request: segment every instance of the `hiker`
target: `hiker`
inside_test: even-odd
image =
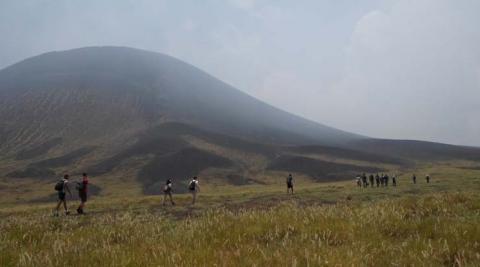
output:
[[[414,184],[416,184],[416,176],[414,173],[412,179]]]
[[[382,173],[380,177],[381,186],[384,187],[385,181],[385,175]]]
[[[190,192],[192,195],[192,205],[194,205],[196,200],[196,196],[197,194],[200,190],[199,181],[198,183],[198,179],[195,175],[195,177],[193,177],[189,184],[189,186],[188,188]]]
[[[393,175],[392,180],[392,184],[395,188],[397,186],[396,179],[396,175]]]
[[[175,205],[175,204],[172,197],[172,183],[171,179],[168,179],[166,182],[166,183],[163,190],[164,194],[163,206],[165,206],[166,201],[167,199],[167,195],[170,199],[170,203],[171,201],[172,206]]]
[[[363,183],[363,187],[367,187],[368,183],[367,182],[367,178],[365,173],[363,173],[362,178]]]
[[[385,174],[385,186],[388,187],[389,179],[389,178],[388,174]]]
[[[80,204],[78,208],[77,209],[77,213],[80,214],[84,214],[84,210],[85,204],[87,201],[87,190],[89,181],[86,173],[83,173],[82,176],[82,181],[78,183],[78,184],[77,188],[79,192]]]
[[[380,177],[378,173],[377,173],[375,177],[377,187],[381,186],[380,185]]]
[[[68,192],[71,198],[72,196],[71,192],[68,185],[69,174],[65,174],[63,178],[59,181],[57,183],[54,188],[58,193],[58,202],[55,211],[54,216],[58,216],[59,209],[62,203],[63,203],[64,208],[65,212],[65,215],[69,215],[70,213],[68,210],[66,199],[66,192]]]
[[[287,194],[289,194],[290,190],[292,195],[293,193],[293,179],[292,174],[289,174],[286,180],[287,188]]]
[[[425,178],[427,183],[431,182],[430,181],[430,176],[427,174]]]
[[[359,174],[356,176],[356,179],[357,187],[361,187],[362,186],[361,182],[361,178]]]
[[[371,188],[372,187],[374,186],[374,178],[373,174],[370,174],[369,179]]]

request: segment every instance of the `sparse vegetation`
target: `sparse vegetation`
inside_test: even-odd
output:
[[[294,197],[286,196],[283,186],[262,186],[224,187],[222,191],[208,190],[202,194],[195,209],[188,206],[188,195],[176,195],[177,207],[162,207],[159,195],[128,198],[109,198],[99,197],[88,203],[87,210],[91,213],[87,216],[51,217],[51,204],[19,205],[7,205],[0,209],[0,266],[243,266],[441,266],[478,266],[480,262],[480,205],[478,172],[453,168],[446,166],[428,166],[418,171],[434,173],[432,183],[428,185],[421,181],[413,187],[407,177],[401,178],[399,187],[359,189],[351,181],[297,186]]]
[[[295,201],[287,201],[268,209],[235,210],[221,209],[205,211],[199,216],[176,220],[165,217],[163,213],[152,213],[146,210],[127,210],[80,217],[76,216],[53,218],[44,212],[25,213],[7,216],[0,224],[0,265],[5,266],[170,266],[224,266],[247,265],[274,266],[307,266],[340,265],[398,266],[413,265],[478,266],[480,262],[480,199],[477,194],[461,193],[448,193],[435,195],[426,195],[419,198],[409,197],[370,203],[343,202],[324,206],[319,205],[301,206]]]

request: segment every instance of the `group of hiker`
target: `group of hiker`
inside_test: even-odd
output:
[[[189,181],[188,186],[188,190],[191,195],[192,193],[192,200],[191,205],[195,205],[197,194],[200,191],[199,180],[197,176],[195,176]],[[163,188],[164,196],[163,205],[165,206],[167,199],[167,197],[170,201],[171,205],[175,205],[175,203],[173,200],[172,191],[173,193],[173,184],[171,179],[167,179],[167,180]]]
[[[358,174],[355,180],[358,187],[374,187],[376,184],[376,187],[387,187],[389,186],[390,178],[391,180],[392,186],[396,187],[397,185],[397,179],[398,181],[397,175],[392,175],[391,177],[387,174],[383,174],[383,172],[380,176],[377,172],[377,175],[371,174],[367,177],[367,176],[364,172],[362,175]],[[415,185],[417,183],[417,179],[415,174],[414,173],[412,177],[412,181]],[[430,183],[430,176],[427,174],[425,177],[426,183]]]
[[[67,193],[71,198],[73,197],[72,192],[70,188],[70,176],[66,173],[63,178],[56,183],[54,188],[57,192],[58,196],[58,201],[56,207],[54,211],[54,216],[58,216],[60,208],[63,204],[65,215],[69,215],[70,213],[67,203]],[[89,180],[87,174],[83,172],[81,181],[77,181],[75,189],[77,190],[79,195],[80,203],[77,209],[77,214],[85,214],[84,211],[85,205],[87,201],[87,196]],[[188,185],[188,190],[192,195],[192,205],[194,205],[196,201],[197,193],[200,189],[198,177],[194,176],[190,181]],[[172,194],[173,188],[172,189],[173,184],[171,179],[167,179],[166,183],[163,188],[164,198],[163,205],[165,205],[168,197],[172,205],[175,205]]]
[[[367,177],[367,176],[364,172],[361,176],[359,173],[356,177],[356,183],[358,187],[374,187],[376,183],[376,187],[388,187],[390,180],[391,179],[393,187],[397,185],[397,176],[392,174],[392,178],[387,174],[383,174],[383,172],[380,176],[378,173],[374,176],[375,175],[371,174]]]
[[[192,200],[191,204],[194,205],[196,200],[197,193],[198,193],[200,189],[199,184],[198,177],[194,176],[190,181],[188,185],[188,190],[192,195]],[[165,206],[167,200],[170,200],[171,205],[175,205],[175,202],[173,201],[172,192],[172,180],[168,179],[165,184],[163,189],[164,195],[163,205]],[[293,178],[292,174],[289,174],[286,179],[287,190],[287,194],[292,194],[294,193],[293,184]]]
[[[65,211],[65,215],[69,215],[71,213],[69,212],[66,197],[67,192],[71,197],[73,196],[69,185],[69,180],[70,176],[66,173],[63,178],[55,184],[54,188],[58,194],[58,201],[53,215],[58,216],[59,210],[62,203]],[[76,182],[76,188],[78,191],[80,203],[77,209],[77,214],[84,214],[84,208],[87,201],[87,197],[88,187],[89,182],[87,174],[83,172],[81,181]]]
[[[55,189],[58,194],[58,201],[56,207],[54,211],[54,216],[58,216],[60,207],[63,205],[65,212],[65,216],[70,214],[68,208],[66,196],[68,192],[70,197],[73,197],[72,192],[70,188],[70,176],[66,173],[63,178],[55,184]],[[84,208],[87,201],[87,197],[88,187],[89,182],[87,174],[83,172],[82,180],[76,182],[76,189],[78,192],[80,200],[80,204],[77,209],[77,214],[84,214]],[[172,206],[176,204],[173,200],[173,184],[172,179],[167,179],[163,188],[164,197],[163,202],[164,207],[169,199]],[[195,205],[197,194],[200,191],[199,180],[197,176],[195,176],[188,182],[188,191],[192,196],[192,200],[191,204]],[[287,187],[287,194],[289,193],[293,194],[293,179],[292,174],[289,174],[286,181]]]
[[[387,174],[370,174],[368,177],[364,172],[361,176],[359,173],[356,177],[356,182],[358,187],[380,187],[389,187],[390,178],[393,187],[397,186],[397,175],[392,175],[391,177]],[[63,204],[66,216],[70,214],[67,204],[66,197],[67,192],[72,198],[72,193],[69,186],[69,175],[65,174],[63,178],[55,184],[55,189],[58,194],[58,201],[53,215],[58,216],[59,210],[62,204]],[[81,181],[76,181],[76,189],[79,195],[80,203],[77,209],[77,214],[84,214],[84,208],[87,201],[87,196],[89,180],[87,174],[83,173]],[[188,184],[188,191],[192,196],[192,200],[191,204],[195,205],[197,194],[200,190],[199,181],[198,177],[195,176],[191,178]],[[175,205],[173,198],[173,184],[172,179],[167,179],[163,188],[164,197],[163,202],[164,206],[169,199],[171,205]],[[294,188],[293,177],[290,173],[286,178],[287,194],[294,194]],[[417,179],[415,173],[412,177],[413,184],[417,184]],[[430,176],[426,175],[425,179],[428,184],[430,181]]]

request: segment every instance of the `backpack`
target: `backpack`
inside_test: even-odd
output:
[[[171,191],[171,187],[167,184],[168,185],[165,185],[163,190],[166,194],[167,193]]]
[[[54,190],[55,189],[57,191],[63,191],[64,187],[64,182],[65,181],[61,180],[59,181],[55,184]]]
[[[79,191],[84,191],[85,187],[84,183],[82,182],[77,182],[76,190],[77,189]]]
[[[192,180],[189,185],[189,190],[195,190],[196,189],[196,185],[195,180]]]

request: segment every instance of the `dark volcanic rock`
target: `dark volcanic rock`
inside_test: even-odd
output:
[[[19,178],[43,178],[47,179],[51,178],[55,176],[55,172],[52,170],[47,168],[33,167],[27,167],[26,169],[22,170],[18,170],[7,174],[8,177]]]
[[[275,160],[269,165],[268,169],[273,170],[278,170],[290,172],[304,173],[312,177],[318,181],[332,181],[340,179],[351,179],[353,174],[365,172],[366,173],[374,173],[383,171],[380,168],[370,167],[336,163],[319,160],[305,157],[293,156],[281,156]]]
[[[188,180],[192,177],[198,175],[201,171],[210,167],[228,167],[234,165],[231,161],[225,158],[200,150],[192,148],[188,148],[175,153],[157,156],[140,171],[139,176],[139,181],[143,183],[145,187],[145,193],[149,194],[161,192],[162,185],[166,180],[170,178],[176,181],[176,184],[182,186],[177,187],[177,192],[186,192]]]

